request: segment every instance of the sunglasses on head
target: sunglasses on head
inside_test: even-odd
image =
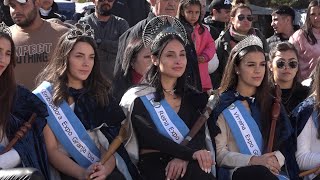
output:
[[[106,1],[110,3],[116,0],[97,0],[100,2],[105,2]]]
[[[244,16],[246,15],[241,14],[237,16],[237,17],[239,21],[243,21],[245,18],[249,21],[252,22],[254,18],[252,15]]]
[[[294,69],[298,67],[298,61],[292,60],[294,61],[289,61],[287,64],[285,61],[281,60],[277,61],[276,64],[277,68],[282,69],[286,68],[284,67],[286,66],[292,69]]]

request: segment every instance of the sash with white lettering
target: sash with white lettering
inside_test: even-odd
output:
[[[255,121],[247,110],[241,102],[242,101],[236,101],[223,111],[223,114],[230,128],[234,138],[241,153],[246,154],[250,154],[254,155],[259,156],[261,155],[261,151],[263,144],[263,139],[260,131],[258,126]]]
[[[186,135],[188,134],[189,130],[189,129],[184,122],[170,106],[164,99],[159,102],[154,102],[154,94],[148,94],[150,95],[142,96],[140,97],[144,105],[148,111],[150,115],[152,120],[156,126],[159,133],[172,140],[177,143],[181,143]]]
[[[89,167],[91,164],[100,160],[100,152],[86,131],[84,127],[81,122],[69,106],[66,101],[63,101],[59,107],[54,105],[51,93],[52,88],[49,82],[44,81],[40,86],[36,88],[33,92],[35,94],[44,102],[45,102],[48,108],[49,115],[47,119],[48,124],[55,135],[59,141],[68,152],[75,160],[79,165],[85,168]]]
[[[261,150],[263,146],[263,140],[262,135],[259,128],[257,124],[248,111],[240,100],[236,101],[223,111],[223,116],[224,114],[225,119],[229,126],[239,149],[240,153],[245,154],[249,154],[257,156],[261,156]],[[277,175],[278,179],[283,180],[289,180],[289,178],[284,175],[281,174]]]

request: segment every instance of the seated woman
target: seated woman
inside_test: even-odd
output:
[[[300,170],[310,170],[319,167],[320,163],[320,155],[319,122],[319,112],[320,106],[319,107],[320,98],[319,100],[320,88],[320,60],[316,66],[314,70],[314,81],[312,87],[312,94],[301,103],[293,110],[292,114],[291,119],[293,123],[297,123],[297,146],[296,157]],[[309,180],[313,179],[316,180],[320,179],[320,173],[319,169],[314,172],[304,177],[305,180]]]
[[[150,52],[150,48],[148,48],[144,47],[143,42],[141,37],[137,38],[130,40],[128,45],[125,50],[121,67],[122,68],[115,72],[115,76],[112,83],[113,95],[117,101],[118,102],[120,102],[121,98],[128,89],[132,86],[141,83],[142,79],[142,78],[146,73],[148,69],[151,64]]]
[[[44,145],[42,130],[46,124],[46,120],[45,118],[48,114],[45,104],[38,98],[28,90],[23,87],[16,84],[14,73],[14,69],[16,58],[15,46],[10,34],[9,28],[2,23],[0,26],[0,101],[1,106],[0,111],[0,169],[5,169],[17,167],[32,167],[38,169],[47,180],[49,178],[47,158],[46,150]],[[27,131],[26,135],[15,144],[11,150],[3,154],[4,149],[15,136],[15,134],[19,129],[30,117],[32,113],[36,113],[37,117],[31,129]]]
[[[297,78],[299,62],[297,52],[295,48],[291,43],[287,42],[282,42],[275,45],[270,51],[269,56],[270,60],[269,67],[271,72],[270,75],[271,82],[273,82],[279,85],[281,89],[282,93],[281,97],[281,101],[284,106],[286,110],[288,115],[290,115],[293,109],[309,95],[309,87],[303,85],[299,82]]]
[[[272,99],[270,93],[268,82],[266,58],[264,54],[262,41],[256,35],[250,35],[240,42],[232,49],[223,77],[221,86],[219,90],[222,92],[219,103],[212,113],[213,118],[208,120],[216,123],[221,132],[215,136],[217,164],[220,168],[218,172],[219,180],[222,175],[227,172],[227,176],[220,179],[247,180],[253,179],[268,180],[286,178],[280,174],[284,170],[291,179],[296,179],[298,172],[297,164],[295,163],[294,152],[289,152],[293,142],[292,127],[284,109],[282,107],[276,126],[272,152],[266,152],[271,123],[271,115]]]
[[[202,127],[193,139],[185,146],[180,144],[189,131],[193,126],[206,104],[208,97],[205,93],[198,92],[186,85],[186,80],[185,73],[187,60],[185,48],[186,38],[185,30],[179,20],[170,16],[159,16],[150,21],[143,32],[143,38],[145,47],[151,47],[151,54],[152,66],[148,71],[144,80],[144,83],[128,90],[124,95],[120,103],[127,115],[128,120],[133,128],[126,146],[128,152],[133,160],[138,163],[138,167],[143,178],[160,180],[167,179],[214,179],[213,175],[210,173],[213,162],[210,152],[206,150],[205,137],[205,127]]]
[[[47,119],[48,123],[44,130],[45,141],[47,146],[49,161],[54,168],[59,171],[61,176],[57,175],[52,179],[86,179],[89,177],[95,179],[125,179],[132,179],[122,159],[116,154],[103,164],[99,162],[103,154],[108,148],[108,142],[111,128],[120,126],[121,121],[126,119],[121,109],[108,94],[111,86],[109,82],[105,79],[101,75],[95,42],[93,38],[93,31],[89,25],[85,24],[76,24],[76,28],[72,29],[61,37],[53,58],[39,76],[37,80],[39,85],[34,92],[43,101],[47,104],[49,115]]]

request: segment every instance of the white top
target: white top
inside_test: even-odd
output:
[[[11,150],[4,154],[0,155],[0,168],[4,169],[13,168],[17,166],[21,163],[21,159],[18,153],[15,149],[12,148]],[[8,138],[5,136],[0,143],[1,146],[6,147],[7,144],[9,144]],[[0,133],[1,135],[1,131]]]
[[[310,117],[305,126],[300,134],[297,139],[297,146],[296,159],[299,166],[300,170],[307,170],[315,168],[320,166],[320,139],[317,138],[318,135],[317,130],[311,116]],[[316,176],[313,174],[309,176],[304,178],[304,180],[306,180],[314,178]]]

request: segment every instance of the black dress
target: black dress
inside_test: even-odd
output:
[[[165,169],[169,161],[174,158],[178,158],[184,160],[189,161],[186,174],[183,179],[214,179],[213,174],[208,174],[201,170],[198,164],[198,162],[192,159],[192,154],[198,150],[205,149],[205,130],[204,126],[190,142],[187,146],[185,146],[178,144],[159,133],[149,114],[140,98],[137,98],[134,102],[134,106],[131,118],[132,120],[133,127],[136,133],[138,141],[139,149],[147,149],[158,150],[159,152],[140,154],[139,157],[138,167],[143,178],[148,180],[151,179],[157,179],[162,180],[166,178],[165,173]],[[191,93],[182,97],[180,109],[178,113],[179,116],[185,123],[190,130],[200,114],[206,103],[208,98],[206,94]],[[144,120],[136,118],[135,115],[141,116]]]

